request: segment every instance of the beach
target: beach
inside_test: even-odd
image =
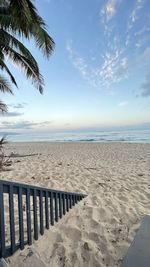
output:
[[[9,265],[17,267],[26,266],[79,267],[115,267],[119,266],[139,227],[141,221],[144,215],[150,215],[150,144],[123,143],[109,142],[104,143],[92,142],[12,142],[7,145],[6,154],[14,153],[15,157],[11,157],[12,165],[1,173],[1,179],[8,179],[44,187],[67,191],[84,193],[88,195],[65,215],[61,220],[48,230],[45,230],[44,235],[30,247],[27,245],[23,251],[18,251],[12,256],[8,258]]]

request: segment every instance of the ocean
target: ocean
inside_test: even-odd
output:
[[[150,143],[150,129],[145,129],[147,130],[121,130],[109,131],[111,130],[103,131],[86,131],[82,132],[76,131],[72,132],[42,133],[25,133],[19,134],[15,133],[6,135],[8,141],[27,142],[31,141],[32,142],[36,141],[65,142],[120,142],[141,143]],[[0,134],[1,137],[3,135],[1,134]]]

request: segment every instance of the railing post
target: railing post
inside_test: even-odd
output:
[[[18,205],[19,221],[19,228],[20,244],[20,249],[23,250],[24,248],[24,229],[23,214],[22,199],[22,188],[20,187],[17,189],[19,190],[18,195]]]
[[[80,196],[78,194],[77,199],[79,202],[80,200]]]
[[[37,196],[36,189],[34,189],[33,192],[33,206],[34,220],[34,239],[37,240],[38,240],[38,228],[37,213]]]
[[[9,189],[9,208],[10,224],[10,232],[11,248],[11,253],[12,255],[15,251],[15,229],[14,214],[14,206],[13,191],[13,186],[14,185],[10,184]]]
[[[26,200],[27,208],[26,206],[27,220],[27,232],[28,244],[31,245],[32,243],[31,227],[31,218],[30,203],[30,190],[31,189],[27,188],[26,195]]]
[[[73,207],[75,204],[75,195],[73,195]]]
[[[63,194],[59,193],[59,217],[62,218],[62,195]]]
[[[59,193],[55,192],[55,221],[58,222],[58,194]]]
[[[49,229],[49,214],[48,201],[48,191],[46,191],[45,196],[45,211],[46,225],[45,223],[46,229]]]
[[[66,194],[66,207],[67,213],[69,211],[69,207],[68,194]]]
[[[69,195],[70,205],[70,210],[72,207],[72,195]]]
[[[50,215],[51,225],[54,225],[54,217],[53,204],[53,192],[51,192],[50,195]]]
[[[40,234],[43,235],[44,234],[43,219],[43,192],[44,191],[40,190],[40,194],[39,198],[40,204]]]
[[[4,207],[3,192],[3,184],[0,184],[0,256],[1,258],[4,257],[5,253],[5,228],[4,213]]]
[[[63,198],[63,215],[67,214],[66,213],[65,204],[65,196],[64,192],[62,196]]]
[[[77,205],[77,195],[75,195],[75,202]]]

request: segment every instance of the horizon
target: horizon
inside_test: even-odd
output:
[[[38,62],[45,81],[44,95],[40,95],[38,92],[19,70],[19,67],[14,65],[9,61],[10,66],[19,86],[19,91],[14,88],[15,96],[3,94],[1,98],[6,102],[9,108],[9,112],[5,115],[1,115],[0,132],[15,132],[19,133],[25,131],[29,133],[35,132],[68,131],[80,131],[80,129],[91,129],[120,127],[144,127],[150,129],[150,73],[149,69],[150,65],[150,6],[147,0],[135,0],[129,3],[122,0],[94,1],[75,1],[71,0],[65,1],[44,0],[43,3],[39,0],[35,2],[36,8],[47,24],[47,30],[56,43],[56,47],[49,61],[43,58],[42,54],[36,48],[33,42],[24,41],[25,44],[36,58]]]

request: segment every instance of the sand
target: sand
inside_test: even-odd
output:
[[[11,170],[0,173],[2,179],[11,179],[22,182],[44,186],[61,190],[86,193],[88,196],[67,213],[60,221],[48,230],[46,230],[43,236],[31,246],[26,246],[25,250],[16,252],[13,256],[8,259],[10,265],[15,267],[28,266],[76,267],[80,266],[87,267],[106,266],[114,267],[119,266],[129,246],[133,239],[142,219],[145,214],[150,215],[150,144],[108,143],[42,143],[12,143],[8,145],[7,153],[12,152],[22,154],[36,154],[31,156],[12,158],[13,162]]]

